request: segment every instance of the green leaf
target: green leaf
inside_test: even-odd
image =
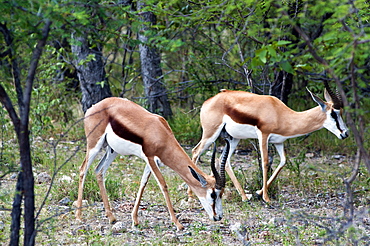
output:
[[[83,25],[87,25],[89,23],[89,19],[90,17],[87,13],[86,15],[86,11],[79,11],[81,12],[76,12],[72,13],[72,17],[73,15],[76,19],[80,20]]]
[[[105,81],[100,81],[102,82],[96,82],[96,84],[101,86],[101,88],[104,88],[105,84]]]
[[[276,45],[279,46],[284,46],[291,43],[291,41],[284,40],[280,40],[276,42]]]
[[[277,53],[275,49],[270,45],[266,48],[268,48],[268,51],[270,55],[272,58],[276,58],[277,57]]]
[[[295,72],[293,68],[289,62],[285,60],[281,61],[279,64],[280,68],[289,73],[294,74],[295,74]]]
[[[257,57],[253,57],[255,58],[252,58],[251,64],[252,68],[256,68],[256,67],[264,65],[264,63]]]
[[[293,67],[297,69],[299,68],[310,71],[311,69],[312,71],[312,66],[308,64],[298,64]]]
[[[267,61],[267,51],[266,47],[264,47],[258,50],[256,50],[256,56],[260,58],[258,59],[262,60],[260,61],[265,64]]]

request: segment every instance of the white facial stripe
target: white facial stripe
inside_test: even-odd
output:
[[[214,203],[214,207],[216,214],[218,220],[222,219],[223,215],[222,200],[220,196],[221,194],[221,190],[216,189],[214,192],[215,192],[216,196],[215,200],[214,198],[215,205]]]
[[[332,116],[332,118],[336,121],[338,129],[342,131],[343,132],[348,130],[344,122],[342,116],[341,118],[340,110],[334,109],[331,116]]]
[[[201,203],[208,215],[211,220],[216,220],[216,221],[220,220],[223,216],[222,206],[222,202],[220,196],[221,191],[219,190],[208,189],[207,192],[206,197],[199,197],[199,199]]]
[[[327,118],[324,123],[323,126],[338,137],[338,138],[342,139],[344,137],[342,136],[344,133],[345,135],[348,130],[341,116],[340,115],[340,110],[332,109],[334,110],[329,110],[325,113],[327,114]]]

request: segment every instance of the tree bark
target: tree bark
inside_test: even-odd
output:
[[[149,107],[150,112],[156,113],[161,115],[167,119],[172,116],[172,112],[168,98],[166,89],[163,83],[162,68],[161,70],[160,64],[161,62],[160,55],[155,47],[148,46],[148,42],[149,38],[147,35],[147,31],[151,29],[149,25],[144,23],[142,28],[138,35],[140,43],[139,47],[141,66],[142,77],[145,89],[145,95],[147,99]],[[151,12],[141,12],[140,15],[143,22],[148,23],[152,25],[156,23],[156,16]],[[144,2],[139,0],[137,4],[138,10],[142,10],[144,6]]]
[[[113,96],[112,95],[106,76],[106,74],[102,57],[102,46],[97,41],[94,48],[89,47],[87,38],[81,34],[81,36],[72,37],[80,44],[78,45],[72,45],[72,51],[75,56],[74,62],[74,66],[76,67],[81,89],[82,95],[81,104],[82,102],[82,108],[84,112],[94,104],[100,101],[105,98]]]
[[[293,84],[293,75],[285,71],[279,71],[275,73],[275,78],[274,82],[270,85],[270,89],[269,94],[275,96],[285,103],[286,104],[287,104],[289,95],[291,93],[291,89]]]
[[[18,246],[19,244],[20,225],[21,213],[22,215],[21,207],[23,194],[22,193],[23,186],[22,177],[22,172],[19,172],[17,180],[15,193],[13,201],[11,216],[12,223],[11,224],[11,228],[10,241],[9,245],[12,246]]]

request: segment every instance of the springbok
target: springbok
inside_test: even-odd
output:
[[[320,129],[324,127],[334,134],[340,139],[345,139],[348,135],[348,130],[342,118],[342,113],[343,105],[341,97],[332,91],[326,83],[325,96],[326,102],[307,89],[311,95],[313,99],[319,106],[302,112],[297,112],[292,110],[276,97],[265,95],[259,95],[242,91],[221,90],[221,92],[204,102],[201,108],[200,117],[203,132],[201,140],[192,150],[192,160],[197,163],[199,156],[218,138],[223,128],[232,138],[230,141],[230,149],[226,165],[226,170],[235,186],[241,196],[243,201],[247,199],[245,192],[236,178],[230,164],[230,159],[240,139],[258,139],[262,160],[263,182],[262,189],[255,192],[262,197],[264,201],[269,202],[268,189],[285,164],[286,160],[283,142],[287,139],[301,136]],[[274,144],[280,157],[280,163],[268,180],[268,142]],[[187,193],[191,194],[190,189]]]
[[[170,199],[166,183],[158,167],[162,163],[178,173],[199,198],[200,202],[211,219],[215,221],[220,221],[223,215],[221,198],[225,184],[225,167],[227,151],[221,165],[220,175],[215,169],[214,156],[211,165],[214,176],[207,175],[196,166],[182,148],[175,138],[166,120],[162,117],[151,113],[135,103],[125,99],[112,97],[104,99],[87,110],[84,120],[87,147],[86,156],[80,168],[76,219],[81,220],[82,201],[84,181],[88,170],[102,147],[106,147],[106,152],[95,170],[96,176],[107,217],[111,223],[117,221],[110,208],[104,181],[104,176],[108,168],[117,155],[135,155],[143,159],[146,163],[140,186],[132,213],[133,226],[139,225],[138,212],[141,197],[151,173],[153,173],[165,198],[169,213],[172,221],[180,231],[184,227],[177,219]]]

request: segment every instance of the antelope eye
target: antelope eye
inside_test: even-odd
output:
[[[336,119],[338,118],[336,113],[333,111],[332,111],[330,115],[331,115],[331,116],[334,120],[338,120]]]

